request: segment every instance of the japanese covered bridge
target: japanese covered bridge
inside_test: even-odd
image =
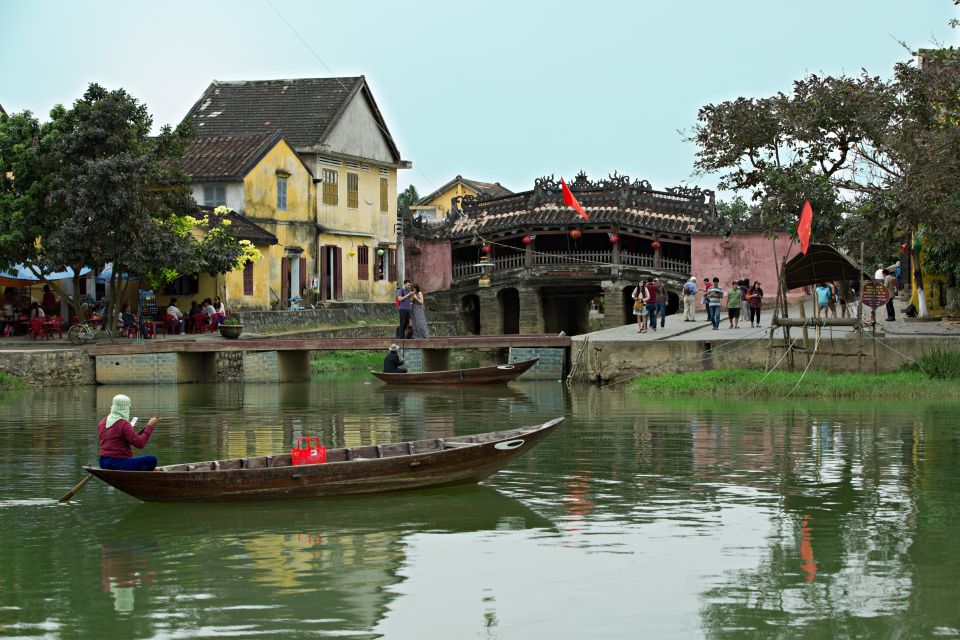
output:
[[[592,181],[582,172],[568,185],[589,216],[587,221],[563,203],[560,182],[552,176],[537,179],[532,191],[486,198],[463,197],[453,200],[449,217],[436,224],[407,215],[405,221],[406,275],[432,296],[447,296],[446,303],[460,311],[465,326],[473,334],[559,333],[578,334],[591,330],[591,310],[603,312],[602,326],[616,326],[633,322],[631,294],[639,279],[656,276],[669,288],[668,314],[678,310],[680,287],[691,276],[691,238],[697,234],[720,235],[723,227],[717,217],[713,191],[682,187],[654,190],[649,182],[615,174],[605,180]]]

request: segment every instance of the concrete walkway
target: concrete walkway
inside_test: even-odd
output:
[[[763,309],[761,316],[761,328],[750,328],[749,316],[741,317],[738,328],[731,328],[725,311],[721,311],[721,323],[716,331],[706,319],[704,310],[697,310],[695,322],[684,322],[681,313],[667,316],[664,327],[658,326],[656,332],[649,329],[643,334],[638,334],[636,324],[620,326],[574,337],[573,340],[646,342],[665,341],[707,341],[719,339],[754,339],[768,336],[773,313],[772,309]],[[895,303],[897,314],[896,320],[891,322],[885,320],[886,312],[882,307],[878,310],[877,335],[902,338],[939,336],[950,337],[960,337],[960,323],[941,320],[921,320],[906,318],[899,310],[910,302],[899,298]],[[830,327],[824,330],[835,338],[844,337],[853,331],[853,327]],[[810,318],[814,316],[813,302],[809,299],[803,302],[806,317]],[[800,318],[799,304],[791,304],[787,314],[792,318]],[[782,336],[782,329],[777,327],[773,336]],[[791,335],[799,335],[802,330],[795,327]],[[812,340],[815,331],[811,328],[808,332]],[[855,306],[852,311],[855,318]]]

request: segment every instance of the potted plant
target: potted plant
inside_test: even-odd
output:
[[[230,315],[219,326],[219,332],[224,338],[235,339],[239,337],[243,329],[243,327],[236,315]]]

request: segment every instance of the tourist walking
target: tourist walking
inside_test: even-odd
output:
[[[758,281],[755,281],[748,291],[747,302],[750,314],[751,327],[761,327],[760,318],[762,306],[763,295],[763,291]]]
[[[691,322],[695,322],[695,314],[697,287],[696,278],[692,275],[684,285],[682,292],[683,293],[684,321]]]
[[[742,291],[739,283],[735,281],[731,281],[730,288],[727,292],[727,307],[729,323],[729,329],[739,328],[739,320],[741,307]]]
[[[832,290],[826,282],[821,282],[816,286],[815,291],[816,304],[815,311],[815,317],[821,317],[826,318],[829,304],[830,304],[832,297]]]
[[[410,298],[412,293],[410,280],[404,280],[403,285],[397,289],[396,297],[399,315],[399,325],[396,331],[396,338],[401,339],[407,337],[407,331],[410,318],[410,313],[411,305]]]
[[[658,278],[654,277],[654,284],[657,288],[656,313],[660,321],[660,326],[662,329],[665,325],[666,307],[668,299],[667,291],[665,287]]]
[[[645,301],[645,306],[647,313],[650,329],[655,332],[657,328],[657,315],[658,285],[653,281],[649,281],[645,288],[647,293]]]
[[[707,290],[706,295],[709,309],[708,316],[712,323],[714,330],[718,330],[720,322],[720,317],[722,302],[724,291],[719,285],[719,277],[714,277],[711,285]]]
[[[646,301],[646,280],[641,280],[631,294],[634,301],[633,312],[637,319],[637,333],[646,333],[647,318]]]
[[[896,280],[892,273],[888,270],[884,270],[883,284],[889,293],[889,297],[886,306],[887,316],[886,321],[895,321],[894,299],[896,292]]]
[[[413,284],[410,298],[410,315],[414,339],[424,339],[429,338],[429,331],[424,308],[424,297],[419,284]]]
[[[152,455],[133,457],[132,446],[142,450],[146,446],[159,419],[156,415],[150,419],[146,427],[137,432],[130,420],[131,401],[127,395],[117,395],[113,397],[110,414],[98,423],[100,467],[104,469],[134,471],[152,471],[157,465],[157,458]]]
[[[708,322],[712,322],[712,312],[711,308],[709,304],[709,299],[708,292],[710,288],[711,284],[709,278],[704,278],[703,285],[701,302],[705,308],[706,313]]]

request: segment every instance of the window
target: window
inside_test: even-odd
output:
[[[203,206],[215,207],[223,205],[226,205],[226,191],[225,187],[203,187]]]
[[[254,280],[253,269],[254,263],[248,260],[244,265],[243,272],[243,295],[250,296],[254,295]]]
[[[323,180],[322,203],[325,205],[338,205],[338,170],[323,169]]]
[[[370,271],[369,264],[369,247],[364,245],[358,246],[358,280],[369,280],[369,275]]]
[[[192,275],[185,275],[177,278],[168,284],[164,289],[164,293],[170,295],[191,295],[199,293],[199,277],[196,273]]]
[[[384,213],[388,212],[388,179],[381,177],[380,180],[380,212]]]
[[[277,178],[277,210],[287,210],[287,179],[283,177]]]
[[[347,208],[358,209],[359,199],[358,189],[359,181],[359,175],[356,173],[347,172]]]

